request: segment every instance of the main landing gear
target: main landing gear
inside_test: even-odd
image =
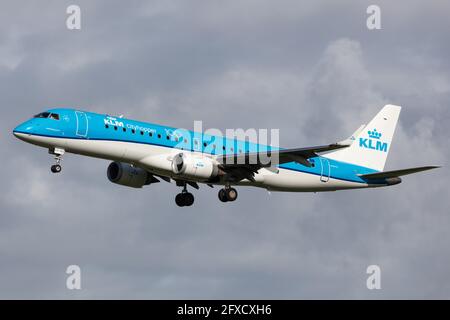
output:
[[[49,154],[50,153],[54,155],[55,163],[55,165],[52,165],[51,168],[51,172],[54,173],[60,173],[62,170],[61,162],[62,160],[62,156],[63,156],[65,152],[64,149],[55,148],[54,150],[49,150]]]
[[[186,184],[184,184],[182,192],[176,195],[175,200],[176,204],[180,207],[188,206],[192,206],[194,202],[194,198],[193,194],[187,191],[187,189]]]
[[[218,196],[220,201],[225,202],[231,201],[235,201],[236,200],[238,195],[237,190],[231,187],[227,186],[224,188],[219,190]]]

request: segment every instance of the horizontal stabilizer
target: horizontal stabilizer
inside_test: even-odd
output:
[[[420,167],[412,168],[397,170],[380,172],[360,175],[359,176],[364,179],[381,179],[398,177],[410,174],[428,170],[439,168],[439,166],[423,166],[425,167]]]

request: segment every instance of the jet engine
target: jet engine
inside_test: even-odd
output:
[[[183,153],[179,153],[173,157],[172,164],[172,171],[176,174],[186,178],[191,178],[201,180],[208,180],[217,176],[219,172],[218,166],[212,159],[204,157],[197,157],[187,154]]]
[[[117,184],[130,187],[137,188],[141,188],[145,185],[148,185],[153,182],[157,181],[153,176],[146,171],[140,168],[131,166],[130,164],[117,162],[112,162],[108,167],[107,172],[107,176],[110,181]]]

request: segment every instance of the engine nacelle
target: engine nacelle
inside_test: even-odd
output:
[[[173,157],[172,164],[172,171],[176,174],[186,178],[192,178],[202,180],[208,180],[217,176],[219,172],[218,166],[212,159],[204,157],[198,157],[192,156],[188,154],[183,153],[179,153]]]
[[[112,162],[108,167],[107,172],[107,176],[110,181],[117,184],[130,187],[137,188],[141,188],[145,185],[149,185],[152,181],[153,176],[146,171],[140,168],[131,166],[130,164],[117,162]]]

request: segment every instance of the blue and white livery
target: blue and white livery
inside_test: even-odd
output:
[[[347,189],[380,187],[394,185],[401,182],[400,176],[435,168],[437,166],[430,166],[390,171],[383,171],[399,116],[401,107],[387,104],[367,125],[362,125],[349,139],[328,145],[303,148],[284,149],[218,136],[207,135],[201,132],[196,132],[73,109],[52,109],[41,113],[16,127],[13,132],[16,137],[29,143],[46,148],[55,156],[56,163],[50,168],[53,173],[61,172],[61,161],[64,153],[73,153],[112,161],[107,170],[107,177],[111,182],[130,187],[139,188],[164,180],[168,182],[174,181],[183,190],[176,197],[176,204],[180,206],[192,206],[195,197],[186,190],[188,186],[198,189],[200,184],[225,186],[219,190],[219,199],[224,202],[237,200],[237,190],[232,186],[253,186],[275,191],[316,192]]]

